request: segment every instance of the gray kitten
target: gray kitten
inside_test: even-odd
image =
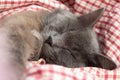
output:
[[[93,27],[96,22],[100,17],[104,9],[103,8],[96,11],[78,17],[68,11],[62,10],[59,9],[55,11],[47,16],[44,23],[44,27],[41,33],[43,35],[44,41],[44,42],[41,53],[40,58],[44,58],[47,64],[55,64],[73,68],[76,67],[84,67],[88,66],[93,67],[98,67],[111,70],[115,68],[116,68],[116,64],[114,62],[103,55],[101,54],[97,37],[94,30],[93,31]]]
[[[16,14],[8,17],[0,22],[0,41],[1,39],[0,46],[0,80],[24,80],[25,78],[24,74],[25,66],[27,60],[38,60],[40,56],[41,57],[45,59],[47,63],[51,64],[55,64],[62,65],[68,67],[77,67],[92,66],[99,67],[107,69],[112,69],[116,68],[116,67],[115,63],[100,53],[98,41],[95,33],[93,29],[93,26],[100,16],[103,10],[101,8],[100,10],[78,17],[67,11],[61,10],[57,10],[49,14],[48,13],[50,12],[42,11],[34,12],[30,11]]]

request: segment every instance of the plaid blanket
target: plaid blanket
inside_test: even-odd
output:
[[[95,24],[94,28],[99,37],[100,42],[102,47],[101,49],[102,53],[110,58],[116,63],[118,67],[115,70],[111,70],[111,71],[99,68],[91,67],[73,68],[67,68],[62,66],[54,65],[49,65],[47,64],[41,65],[37,63],[29,62],[28,66],[27,64],[27,69],[26,71],[27,75],[27,79],[25,80],[120,80],[120,0],[0,0],[0,19],[1,19],[11,14],[14,14],[18,12],[32,10],[36,11],[41,9],[50,10],[54,10],[55,8],[59,8],[66,9],[70,10],[77,15],[79,15],[90,12],[102,7],[105,7],[105,11],[99,21]]]

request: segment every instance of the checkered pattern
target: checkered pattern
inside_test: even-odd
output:
[[[1,19],[11,14],[17,13],[18,12],[32,10],[36,11],[41,9],[52,10],[53,10],[58,7],[61,8],[65,9],[69,9],[77,15],[79,15],[93,11],[99,8],[104,7],[106,8],[101,18],[96,24],[94,28],[99,37],[100,42],[102,47],[101,49],[102,53],[112,59],[118,66],[118,68],[114,70],[111,71],[93,67],[75,68],[66,68],[62,66],[53,65],[49,65],[45,64],[46,65],[41,65],[37,63],[29,62],[29,64],[27,66],[27,71],[26,69],[27,75],[27,79],[25,80],[120,80],[120,35],[120,0],[1,0],[0,3],[0,19]]]

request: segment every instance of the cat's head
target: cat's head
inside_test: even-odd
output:
[[[41,53],[41,57],[45,59],[46,63],[51,64],[55,64],[62,65],[68,67],[83,67],[88,66],[99,67],[107,69],[112,69],[116,68],[116,67],[115,63],[100,53],[99,46],[98,42],[97,37],[93,29],[93,27],[96,22],[100,17],[104,9],[100,9],[96,11],[80,16],[76,16],[72,13],[71,12],[59,9],[57,10],[56,10],[50,14],[49,14],[45,20],[44,27],[43,31],[41,32],[43,36],[44,40],[44,42]]]

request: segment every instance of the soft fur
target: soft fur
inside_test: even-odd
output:
[[[98,42],[97,37],[93,29],[94,23],[98,20],[100,16],[104,9],[100,9],[91,13],[83,15],[78,17],[68,11],[58,9],[53,12],[49,14],[49,12],[43,11],[32,12],[32,11],[17,13],[19,14],[12,15],[3,20],[2,19],[0,30],[0,41],[1,39],[0,46],[0,80],[24,80],[25,76],[24,75],[25,65],[28,60],[37,60],[40,58],[44,58],[47,63],[49,64],[53,64],[62,65],[68,67],[84,67],[88,66],[99,67],[107,69],[112,69],[116,68],[116,64],[112,61],[106,57],[102,55],[100,51]]]
[[[116,68],[116,64],[112,61],[103,55],[101,54],[97,37],[95,32],[93,29],[93,27],[96,22],[100,17],[104,9],[100,9],[96,11],[78,17],[71,13],[71,12],[59,9],[55,11],[47,16],[44,23],[44,28],[41,32],[44,38],[44,43],[42,49],[42,51],[40,57],[45,59],[48,64],[53,64],[62,65],[68,67],[84,67],[88,66],[97,67],[108,69],[112,69]]]
[[[0,80],[22,80],[24,79],[24,75],[25,65],[28,60],[38,60],[39,58],[39,54],[43,43],[43,39],[39,32],[42,30],[43,21],[45,17],[48,13],[49,12],[43,11],[38,11],[36,12],[30,11],[26,12],[22,12],[12,15],[8,17],[3,20],[2,19],[0,30],[0,38],[1,42],[0,43],[0,76]],[[33,33],[38,33],[37,36],[35,36],[36,34]]]

